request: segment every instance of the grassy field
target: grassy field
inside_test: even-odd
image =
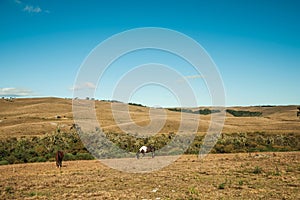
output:
[[[300,119],[296,117],[297,106],[268,106],[230,107],[231,113],[255,113],[250,117],[237,117],[227,112],[222,136],[210,154],[202,160],[198,159],[197,155],[184,155],[172,164],[158,171],[147,173],[126,173],[109,168],[97,160],[65,161],[67,160],[91,158],[74,131],[69,131],[73,123],[72,100],[56,98],[34,98],[32,99],[0,99],[0,157],[0,194],[0,199],[300,199],[300,141]],[[111,106],[119,106],[117,102],[96,101],[95,105],[97,118],[103,130],[112,141],[130,151],[134,151],[146,141],[132,139],[132,135],[126,135],[114,121]],[[160,130],[158,134],[148,140],[164,144],[175,134],[180,124],[180,112],[165,109],[166,117],[166,123]],[[201,141],[209,126],[212,114],[205,115],[201,114],[186,113],[187,116],[200,118],[196,139],[186,153],[197,153],[201,145]],[[129,108],[131,120],[142,127],[146,127],[150,123],[149,108],[130,104]],[[62,149],[67,153],[61,170],[56,169],[53,154],[58,149]],[[202,111],[208,108],[185,108],[190,112]],[[122,126],[130,130],[131,122],[124,121]],[[148,156],[143,158],[155,163],[159,157],[152,159]],[[264,151],[287,151],[292,150],[295,152],[264,152]],[[10,163],[24,163],[20,164],[6,165]],[[115,162],[111,158],[108,162]],[[185,122],[187,127],[189,122]]]
[[[72,104],[72,100],[68,99],[54,98],[31,98],[26,99],[14,99],[11,101],[0,98],[0,137],[14,136],[18,137],[23,136],[42,135],[55,131],[58,127],[63,131],[68,131],[73,123]],[[297,110],[297,106],[254,106],[250,107],[231,107],[227,109],[239,111],[261,112],[262,115],[258,117],[236,117],[227,113],[225,124],[223,128],[223,133],[252,132],[256,131],[269,133],[280,134],[295,133],[300,134],[300,118],[296,116]],[[117,126],[112,114],[111,108],[112,104],[115,106],[119,103],[115,103],[100,101],[95,101],[96,112],[99,123],[104,132],[122,133],[123,131]],[[131,120],[141,126],[146,126],[150,123],[149,108],[145,107],[131,105],[129,108]],[[166,123],[159,132],[164,133],[176,132],[180,124],[180,113],[165,109],[166,115]],[[200,119],[197,132],[201,135],[206,133],[210,123],[211,115],[197,115]],[[123,127],[130,129],[131,122],[127,123],[123,122]],[[196,114],[188,114],[194,118]]]
[[[138,174],[121,172],[107,167],[95,160],[89,161],[64,161],[62,170],[56,169],[54,162],[22,164],[0,166],[0,199],[292,199],[299,199],[300,189],[300,152],[282,152],[280,153],[226,154],[211,154],[200,161],[196,155],[185,155],[169,166],[160,170],[149,173]],[[142,159],[151,159],[149,156]]]

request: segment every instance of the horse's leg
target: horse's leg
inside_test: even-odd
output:
[[[153,152],[152,150],[152,158],[154,158],[155,154],[154,150]]]
[[[59,167],[60,166],[58,161],[56,161],[56,165],[58,169]]]
[[[139,159],[139,154],[140,154],[139,150],[136,154],[136,158]]]

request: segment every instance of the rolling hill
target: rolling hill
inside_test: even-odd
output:
[[[72,99],[50,98],[32,98],[0,99],[0,137],[17,136],[15,137],[25,136],[42,135],[53,132],[58,129],[68,132],[73,123],[72,104]],[[237,117],[227,112],[225,123],[223,129],[223,133],[250,132],[262,132],[279,134],[295,133],[300,134],[300,118],[296,117],[297,110],[297,106],[251,106],[249,107],[231,107],[226,109],[237,111],[260,112],[262,116],[246,117]],[[114,119],[112,111],[112,106],[119,116],[126,115],[128,113],[117,109],[119,105],[123,104],[119,102],[112,102],[95,100],[95,105],[96,113],[99,125],[105,132],[112,132],[121,133],[125,130],[132,132],[139,131],[131,128],[133,124],[137,124],[142,129],[151,123],[149,112],[153,112],[153,109],[137,105],[129,105],[129,113],[132,120],[118,121],[118,124]],[[158,129],[160,133],[168,133],[172,132],[177,133],[181,120],[181,113],[166,109],[162,109],[165,115],[155,115],[156,121],[165,120],[164,126]],[[210,124],[212,114],[204,115],[185,113],[189,117],[193,119],[200,117],[198,129],[197,133],[205,134]],[[183,123],[187,128],[192,121],[186,120]],[[194,108],[191,110],[208,109],[210,108]]]

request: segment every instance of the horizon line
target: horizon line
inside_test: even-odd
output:
[[[152,108],[158,107],[161,108],[189,108],[208,107],[267,107],[286,106],[299,106],[300,104],[271,104],[273,103],[267,104],[250,104],[245,105],[241,104],[232,104],[223,106],[213,105],[207,105],[187,106],[171,106],[167,107],[157,106],[150,106],[142,103],[132,102],[123,102],[119,100],[109,99],[103,99],[92,97],[87,97],[83,99],[80,100],[88,100],[114,102],[118,103],[131,104],[137,104],[135,105]],[[69,100],[73,100],[79,97],[71,97],[51,96],[0,96],[1,99],[40,99],[45,98],[43,99],[50,98],[65,99]]]

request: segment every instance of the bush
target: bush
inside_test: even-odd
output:
[[[227,153],[233,153],[234,151],[234,145],[232,144],[230,144],[224,147],[224,152]]]
[[[10,163],[6,160],[1,160],[0,163],[0,165],[8,165]]]
[[[13,155],[11,155],[5,158],[9,163],[10,164],[14,164],[18,161],[17,160]]]
[[[225,153],[224,146],[225,145],[220,144],[216,144],[214,147],[214,148],[217,154],[218,153]]]
[[[256,166],[253,171],[254,174],[261,174],[262,172],[262,168],[261,168],[257,166]]]
[[[225,183],[222,183],[218,185],[218,189],[225,189]]]
[[[45,162],[48,160],[46,158],[42,157],[36,157],[32,158],[28,161],[31,162]]]
[[[66,153],[64,160],[87,160],[94,159],[92,154],[102,158],[110,158],[123,157],[125,152],[129,152],[136,153],[141,146],[146,145],[152,145],[158,150],[167,145],[172,141],[173,147],[175,144],[178,148],[173,148],[165,149],[167,151],[161,152],[165,155],[170,154],[175,155],[183,153],[183,144],[190,144],[188,148],[185,152],[187,154],[198,154],[200,149],[203,148],[203,142],[204,136],[199,134],[195,136],[194,141],[190,141],[191,137],[179,136],[173,133],[167,134],[157,134],[147,138],[139,138],[134,136],[134,134],[121,134],[112,132],[103,134],[96,132],[82,134],[80,139],[77,133],[70,133],[57,132],[38,137],[29,137],[0,139],[0,158],[3,164],[7,163],[9,164],[35,162],[55,161],[55,154],[57,150],[61,150]],[[248,133],[232,133],[228,134],[222,133],[223,138],[218,138],[217,144],[211,149],[211,153],[225,153],[246,152],[269,151],[300,151],[300,138],[298,134],[294,133],[284,134],[278,135],[261,132],[250,132]],[[88,147],[88,151],[83,144],[82,139]],[[205,145],[210,148],[214,143]]]
[[[181,155],[183,150],[179,148],[174,148],[170,149],[170,151],[168,153],[168,155]]]
[[[181,112],[194,114],[209,115],[207,114],[217,113],[221,111],[219,110],[211,110],[207,108],[206,108],[202,110],[201,109],[194,111],[189,109],[179,108],[169,108],[168,110],[177,112]]]
[[[63,160],[69,161],[72,160],[76,160],[76,156],[72,154],[68,153],[67,152],[64,156]]]
[[[228,109],[225,111],[231,114],[236,117],[248,117],[261,116],[262,114],[261,112],[257,112],[245,111],[239,111]]]
[[[89,153],[77,153],[75,157],[77,161],[78,160],[92,160],[95,158]]]
[[[143,105],[142,104],[134,103],[127,103],[130,105],[134,106],[147,107]]]

